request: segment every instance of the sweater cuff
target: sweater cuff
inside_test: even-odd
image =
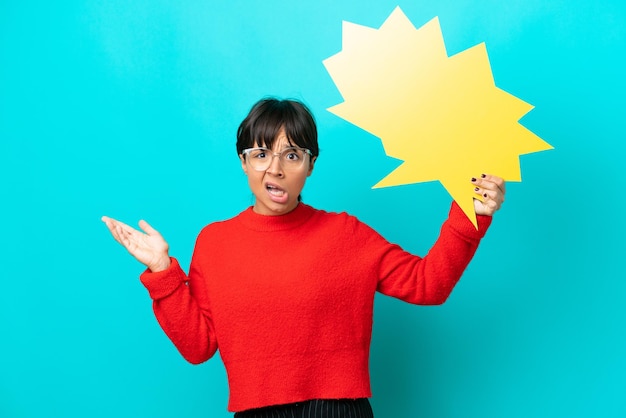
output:
[[[170,266],[165,270],[158,272],[152,272],[147,268],[140,276],[140,280],[147,289],[151,298],[155,300],[161,299],[168,296],[174,292],[180,285],[185,283],[188,279],[175,258],[170,257]]]
[[[486,215],[476,215],[477,218],[478,230],[476,228],[455,201],[453,201],[450,209],[448,222],[453,229],[463,236],[472,239],[480,239],[484,237],[488,228],[492,221],[493,217]]]

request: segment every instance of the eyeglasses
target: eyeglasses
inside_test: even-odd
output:
[[[300,169],[304,163],[306,155],[312,156],[311,150],[294,147],[285,148],[279,153],[275,153],[268,149],[260,147],[261,148],[250,148],[243,150],[242,155],[247,156],[246,160],[254,170],[261,171],[267,170],[270,166],[275,156],[279,156],[279,161],[283,169],[291,171]]]

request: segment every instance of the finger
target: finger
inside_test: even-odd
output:
[[[116,219],[106,216],[102,216],[101,219],[104,223],[108,225],[123,224],[122,222]]]
[[[492,212],[492,214],[499,210],[501,206],[501,204],[499,201],[493,200],[489,200],[487,203]]]
[[[118,238],[120,243],[121,244],[126,247],[128,246],[129,242],[128,235],[127,237],[127,232],[119,225],[115,225],[115,234]]]
[[[120,238],[121,240],[120,234],[118,230],[118,224],[119,222],[114,219],[104,216],[101,219],[105,224],[111,234],[115,240],[121,244]]]
[[[110,231],[113,227],[114,223],[115,220],[106,216],[102,216],[101,219],[101,220],[107,227]]]
[[[144,232],[150,236],[160,236],[162,235],[144,220],[140,220],[139,222],[139,226]]]
[[[492,216],[499,208],[499,206],[497,202],[486,197],[482,202],[477,199],[475,201],[475,208],[476,214]]]
[[[478,178],[474,177],[470,180],[474,185],[479,187],[483,189],[493,189],[497,188],[496,184],[490,181],[485,174],[484,174],[479,177]]]
[[[128,232],[131,234],[140,234],[140,232],[134,228],[120,221],[116,220],[112,218],[107,218],[108,220],[107,226],[110,222],[110,224],[116,227],[119,227]]]
[[[487,184],[487,182],[491,185],[493,185],[499,189],[500,189],[503,194],[506,192],[505,182],[503,178],[494,175],[488,174],[481,174],[480,178],[481,182],[481,184]],[[484,187],[489,188],[491,187],[488,187],[484,186]]]
[[[125,247],[123,234],[123,230],[119,227],[115,225],[111,225],[109,229],[110,232],[113,238],[121,245]]]
[[[117,229],[120,237],[120,242],[131,254],[135,255],[136,250],[143,247],[144,237],[145,236],[143,233],[133,229],[128,230],[118,225]]]
[[[483,202],[487,197],[486,191],[483,189],[477,186],[475,187],[474,188],[475,198],[480,201]]]
[[[486,188],[476,187],[475,186],[474,191],[477,195],[479,195],[484,199],[488,199],[496,201],[501,201],[503,200],[503,196],[499,189],[497,187],[495,190]]]
[[[494,202],[497,211],[498,208],[499,209],[504,201],[504,196],[499,189],[495,191],[491,190],[483,189],[478,193],[482,193],[483,199],[484,197],[483,202]]]
[[[129,251],[138,246],[144,234],[127,225],[124,223],[108,217],[102,217],[110,231],[110,232],[115,240]]]
[[[488,201],[484,202],[483,203],[487,210],[487,212],[489,215],[493,215],[499,208],[499,207],[496,201],[492,200],[486,200]]]
[[[501,205],[504,201],[504,196],[501,192],[499,188],[496,187],[496,190],[491,190],[478,187],[474,187],[474,191],[476,195],[476,199],[482,202],[484,205],[497,210],[501,207]]]
[[[476,199],[484,203],[485,203],[490,200],[493,201],[497,201],[498,199],[498,192],[495,192],[491,190],[478,187],[474,187],[474,191],[476,195]]]
[[[506,183],[503,178],[496,176],[490,175],[490,179],[489,180],[496,185],[503,195],[506,191]]]

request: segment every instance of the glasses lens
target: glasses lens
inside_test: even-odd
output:
[[[247,151],[249,165],[250,164],[253,169],[261,171],[267,169],[271,163],[272,155],[270,151],[266,149],[260,148],[252,149]]]
[[[296,169],[301,167],[304,161],[305,151],[300,149],[294,148],[289,148],[282,151],[280,155],[280,161],[284,169]]]
[[[279,154],[275,154],[270,150],[263,148],[255,148],[244,151],[248,156],[247,160],[253,169],[260,171],[267,170],[270,166],[273,158],[277,156],[283,169],[288,170],[295,170],[302,167],[307,153],[307,150],[296,148],[286,148]]]

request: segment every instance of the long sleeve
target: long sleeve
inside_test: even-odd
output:
[[[236,411],[314,399],[362,398],[371,396],[368,365],[375,291],[418,304],[438,304],[445,300],[469,262],[491,218],[480,216],[478,232],[454,203],[437,241],[425,258],[413,255],[390,243],[374,230],[347,213],[329,213],[301,204],[290,213],[278,216],[265,216],[256,213],[250,208],[231,219],[210,224],[198,236],[188,277],[174,259],[168,271],[142,274],[142,280],[154,301],[155,314],[164,330],[188,361],[198,363],[208,359],[218,347],[227,373],[230,388],[229,411]]]
[[[193,260],[190,268],[189,277],[185,275],[176,259],[172,257],[170,267],[164,271],[153,273],[148,270],[142,274],[140,278],[153,300],[153,310],[160,325],[166,334],[186,360],[194,364],[202,363],[214,355],[217,349],[217,345],[206,294],[199,287],[202,283],[201,273]]]
[[[378,265],[379,277],[377,290],[382,293],[414,304],[427,305],[441,304],[445,302],[472,258],[492,219],[488,216],[478,216],[478,231],[469,221],[457,204],[453,202],[448,218],[442,226],[439,237],[426,256],[422,257],[409,254],[396,245],[387,243],[382,237],[376,237],[368,242],[379,252],[380,260]]]

